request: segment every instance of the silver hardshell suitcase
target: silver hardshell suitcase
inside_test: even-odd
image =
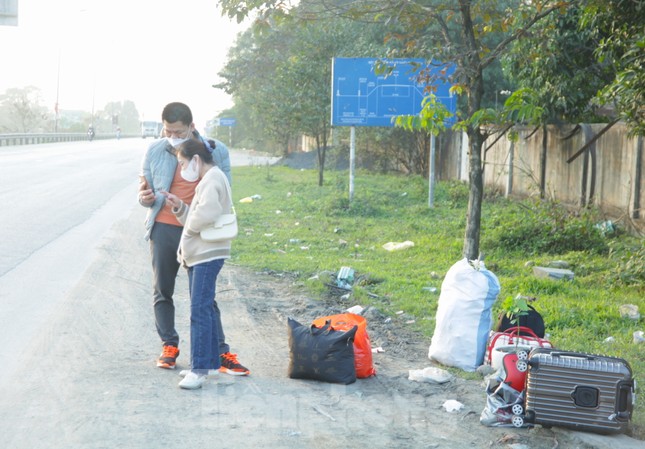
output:
[[[548,348],[536,348],[530,351],[528,362],[528,370],[525,393],[525,421],[546,426],[557,426],[598,433],[620,433],[626,430],[632,415],[635,392],[635,384],[630,366],[624,359]]]

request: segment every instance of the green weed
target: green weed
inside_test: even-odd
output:
[[[497,212],[492,222],[489,244],[509,250],[533,254],[545,253],[550,254],[556,254],[571,251],[583,251],[603,254],[608,252],[607,240],[600,229],[596,225],[600,219],[600,215],[590,210],[586,210],[581,213],[573,213],[558,202],[534,200],[535,201],[509,202],[504,203],[508,208],[508,214],[503,210]]]

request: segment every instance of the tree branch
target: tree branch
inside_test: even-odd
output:
[[[584,145],[573,155],[565,162],[571,163],[585,151],[593,144],[605,133],[621,119],[616,118],[610,122],[597,134]]]
[[[500,131],[498,136],[485,148],[484,153],[487,153],[503,136],[507,134],[507,133],[514,125],[515,124],[511,124],[507,125]]]

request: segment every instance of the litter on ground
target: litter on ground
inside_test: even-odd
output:
[[[403,242],[389,242],[385,244],[382,246],[385,250],[390,251],[394,251],[406,249],[414,246],[414,242],[410,241],[405,241]]]
[[[640,319],[641,316],[639,310],[638,306],[633,304],[624,304],[619,307],[619,312],[622,318],[628,318],[636,321]]]
[[[574,274],[572,270],[566,269],[553,268],[549,267],[545,267],[533,266],[533,272],[535,276],[541,278],[545,278],[557,280],[574,280]]]
[[[346,309],[347,312],[356,314],[360,315],[365,309],[361,306],[360,305],[356,305]]]
[[[464,407],[464,405],[458,401],[454,400],[448,400],[444,402],[443,407],[448,413],[451,413],[456,412],[460,410]]]
[[[421,382],[426,382],[442,384],[450,381],[453,377],[448,371],[435,367],[425,367],[427,368],[416,370],[409,370],[409,375],[408,379],[412,381]]]
[[[354,270],[349,267],[341,267],[337,275],[336,280],[336,286],[343,289],[351,290],[354,279]]]

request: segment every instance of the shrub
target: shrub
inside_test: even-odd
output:
[[[524,214],[512,214],[510,219],[491,230],[491,238],[489,244],[494,245],[498,250],[519,251],[531,254],[543,253],[552,254],[560,254],[572,251],[588,251],[598,254],[607,253],[608,249],[607,241],[599,229],[595,226],[597,215],[594,211],[587,210],[580,213],[573,213],[557,202],[536,200],[532,202],[526,201],[516,204],[524,210]]]
[[[618,268],[614,271],[612,281],[617,284],[629,286],[629,285],[642,287],[645,286],[645,239],[633,245],[616,242],[612,242],[611,246],[610,255],[612,259],[616,259]]]

